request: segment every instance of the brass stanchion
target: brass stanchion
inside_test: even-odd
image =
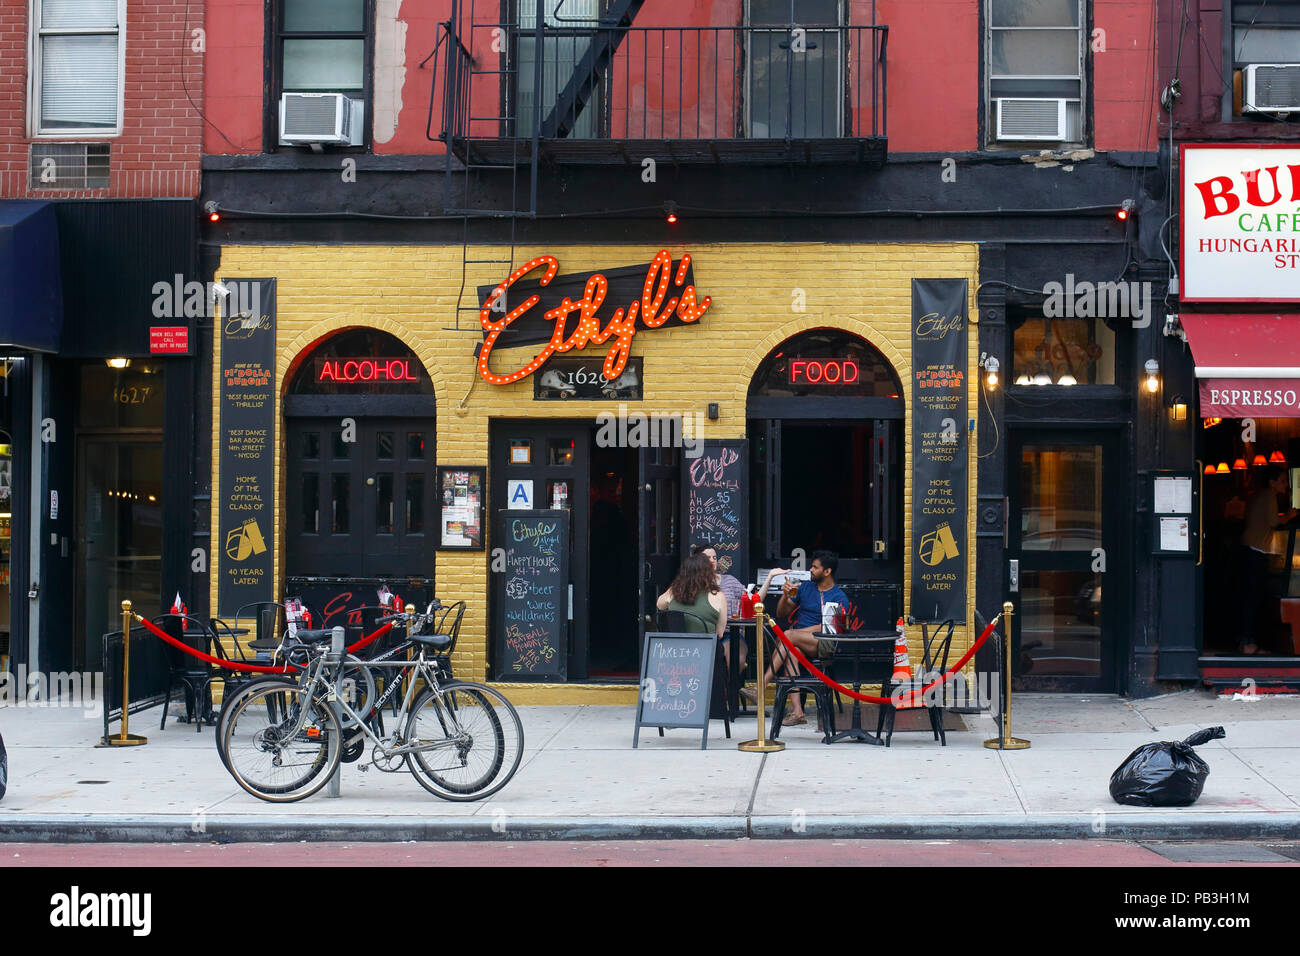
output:
[[[984,747],[991,749],[1007,749],[1016,750],[1029,748],[1032,743],[1028,740],[1011,736],[1011,690],[1012,676],[1011,667],[1012,663],[1011,648],[1011,620],[1014,608],[1010,601],[1003,603],[1004,638],[1005,654],[1002,711],[1002,736],[984,741]]]
[[[121,729],[119,736],[108,738],[106,742],[111,746],[133,746],[147,744],[147,737],[128,733],[129,711],[129,668],[130,636],[132,617],[132,603],[129,599],[121,601],[122,615],[123,645],[123,675]]]
[[[740,751],[765,753],[785,750],[784,742],[767,740],[765,734],[765,707],[766,695],[764,650],[764,623],[765,609],[762,603],[758,603],[755,608],[755,627],[757,651],[756,665],[758,673],[757,715],[758,739],[742,742],[737,745]],[[738,648],[733,648],[731,653],[738,653]]]

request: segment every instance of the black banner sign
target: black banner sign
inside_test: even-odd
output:
[[[645,726],[695,728],[703,729],[701,749],[706,749],[714,665],[716,658],[716,643],[713,635],[646,633],[633,746],[638,746],[640,727]]]
[[[214,566],[219,567],[218,615],[233,615],[239,606],[252,602],[274,600],[272,577],[274,520],[275,408],[275,349],[276,279],[221,280],[231,290],[220,324],[219,414],[220,428],[217,548],[221,549]]]
[[[497,343],[499,349],[551,341],[556,320],[546,318],[544,313],[559,306],[566,299],[575,304],[584,299],[589,273],[557,275],[546,287],[536,278],[525,278],[513,284],[496,303],[492,318],[497,321],[534,294],[541,300],[505,328]],[[648,273],[653,267],[653,263],[603,271],[609,286],[597,314],[602,329],[618,309],[626,311],[633,302],[642,303]],[[683,282],[675,283],[679,263],[673,263],[669,271],[670,278],[668,297],[678,296],[685,287],[694,285],[693,266],[688,264]],[[582,315],[576,308],[565,317],[565,338],[569,338],[577,328]],[[477,287],[480,309],[496,288],[496,284]],[[685,324],[674,311],[660,327],[669,328]],[[532,274],[539,276],[545,271],[540,267]]]
[[[569,512],[562,510],[498,510],[493,544],[505,548],[505,570],[493,574],[497,591],[495,598],[495,667],[499,680],[564,679],[567,672],[569,603]]]
[[[612,381],[603,375],[603,353],[589,359],[573,358],[553,358],[534,377],[534,400],[572,399],[641,400],[644,376],[642,357],[630,357],[623,372]]]
[[[966,566],[968,487],[967,313],[968,287],[966,279],[912,279],[913,404],[912,535],[910,614],[920,620],[966,620]]]
[[[716,550],[719,573],[731,574],[743,581],[747,580],[748,498],[747,442],[743,439],[708,439],[703,442],[702,453],[696,457],[684,457],[688,548],[697,544],[712,546]]]

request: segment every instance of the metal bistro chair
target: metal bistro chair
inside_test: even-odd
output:
[[[790,693],[812,694],[815,698],[819,722],[823,730],[823,742],[827,744],[836,732],[832,699],[839,701],[838,693],[813,673],[788,672],[776,676],[770,735],[773,740],[778,740]],[[798,663],[771,630],[770,625],[765,621],[765,638],[774,651],[797,668]],[[829,676],[833,676],[833,658],[812,657],[812,663]],[[775,666],[776,656],[771,659]]]
[[[950,619],[934,625],[934,633],[929,632],[933,622],[921,622],[922,634],[922,668],[920,676],[909,681],[891,682],[884,696],[891,697],[897,691],[919,691],[946,670],[956,623]],[[946,746],[946,734],[943,724],[943,704],[945,688],[941,686],[935,689],[930,700],[923,702],[935,740]],[[891,704],[880,707],[877,731],[879,737],[883,728],[885,732],[885,745],[888,746],[892,738],[897,708]]]
[[[710,697],[710,719],[723,719],[725,738],[730,739],[730,721],[731,703],[727,688],[726,663],[720,640],[715,640],[715,657],[712,686]],[[670,610],[658,610],[657,615],[657,625],[661,631],[672,633],[715,633],[703,618],[690,612]],[[721,716],[716,717],[718,701],[722,703]],[[664,737],[664,728],[659,726],[659,735]]]
[[[179,684],[185,693],[187,717],[195,723],[196,732],[200,732],[205,718],[210,716],[211,683],[216,680],[227,681],[226,687],[232,686],[230,672],[219,666],[196,658],[168,644],[170,671],[169,683],[159,728],[164,730],[172,695]],[[153,617],[152,622],[171,636],[194,648],[224,660],[231,660],[216,633],[198,618],[170,613]],[[206,706],[210,713],[203,713]]]

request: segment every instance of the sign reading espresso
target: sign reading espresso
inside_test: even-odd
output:
[[[695,322],[707,312],[712,300],[708,295],[699,300],[691,275],[691,257],[684,254],[674,271],[670,251],[662,249],[647,267],[638,266],[590,275],[580,287],[572,276],[557,278],[560,260],[548,255],[534,257],[494,288],[480,287],[484,297],[479,319],[486,336],[478,356],[478,373],[491,384],[504,385],[525,378],[544,365],[553,355],[611,342],[601,372],[608,381],[618,380],[626,365],[637,328],[652,329]],[[490,370],[490,357],[495,346],[505,348],[544,341],[545,345],[524,366],[500,376]],[[545,296],[551,302],[559,294],[559,303],[539,313],[535,309]],[[544,267],[542,277],[532,283],[522,283],[524,276]],[[605,318],[599,315],[608,300],[619,304]]]

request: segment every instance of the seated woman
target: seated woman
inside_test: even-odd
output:
[[[689,616],[686,620],[686,629],[691,631],[712,630],[720,639],[724,633],[727,622],[727,607],[712,564],[702,553],[687,557],[667,590],[657,598],[656,605],[660,610],[684,612],[702,620],[703,626]]]

